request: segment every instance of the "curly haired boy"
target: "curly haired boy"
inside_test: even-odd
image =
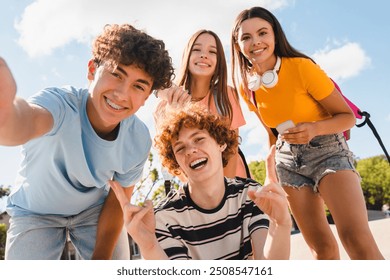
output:
[[[274,168],[274,147],[271,151],[267,161],[267,178],[264,186],[250,179],[237,177],[233,179],[224,177],[223,168],[229,159],[235,152],[238,142],[238,134],[230,129],[229,122],[221,117],[212,114],[198,104],[191,104],[180,108],[176,106],[166,115],[167,119],[164,123],[159,122],[159,133],[154,140],[164,166],[171,172],[177,174],[182,171],[188,179],[187,183],[177,190],[172,190],[164,200],[153,210],[151,201],[147,201],[143,208],[130,204],[123,190],[117,182],[110,181],[111,186],[118,198],[123,210],[125,225],[128,232],[139,246],[143,257],[147,259],[192,259],[196,260],[215,259],[288,259],[290,251],[291,218],[289,213],[286,196],[277,180]]]

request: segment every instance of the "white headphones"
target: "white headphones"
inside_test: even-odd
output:
[[[256,75],[251,76],[248,82],[248,88],[253,91],[255,91],[260,88],[261,84],[268,88],[272,88],[273,87],[277,84],[278,80],[278,76],[277,71],[279,71],[281,63],[281,59],[277,55],[277,60],[273,70],[269,70],[265,72],[262,76],[256,73],[254,74]]]

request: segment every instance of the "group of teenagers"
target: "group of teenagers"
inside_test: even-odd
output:
[[[9,146],[21,145],[23,158],[15,185],[7,203],[7,211],[11,217],[6,242],[6,259],[60,259],[68,235],[81,259],[129,259],[128,233],[137,244],[144,259],[256,259],[277,260],[290,259],[290,239],[293,216],[315,259],[340,259],[339,248],[325,215],[324,204],[331,212],[342,244],[351,259],[384,259],[368,226],[367,212],[358,174],[343,133],[355,125],[355,117],[333,82],[313,60],[290,45],[278,20],[270,11],[261,7],[253,7],[240,12],[234,23],[231,35],[232,85],[228,85],[227,65],[221,40],[212,30],[201,30],[192,35],[185,48],[179,73],[175,74],[171,58],[163,42],[128,24],[107,24],[102,33],[95,38],[87,70],[88,88],[82,89],[69,86],[46,88],[26,100],[18,96],[16,83],[4,59],[0,58],[0,145]],[[263,185],[252,179],[239,148],[239,128],[246,124],[240,106],[240,97],[244,100],[250,110],[255,113],[268,133],[270,151],[266,161],[266,178]],[[133,187],[141,178],[152,144],[158,151],[163,167],[181,180],[181,187],[172,190],[155,206],[149,199],[141,206],[130,204]],[[148,127],[134,114],[154,92],[158,99],[154,114],[156,133],[152,142]],[[281,127],[288,120],[291,126]]]

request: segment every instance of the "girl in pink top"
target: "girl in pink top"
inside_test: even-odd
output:
[[[219,38],[213,31],[205,30],[200,30],[191,36],[185,49],[183,54],[180,72],[176,80],[177,85],[169,89],[158,92],[158,96],[162,99],[157,108],[156,112],[160,112],[167,104],[178,103],[180,106],[189,101],[200,102],[206,106],[210,112],[224,116],[230,119],[231,129],[238,131],[239,127],[245,125],[245,120],[242,113],[238,97],[232,87],[228,86],[227,81],[227,68],[226,61],[222,44]],[[237,152],[224,169],[224,176],[232,178],[236,176],[245,178],[250,177],[249,171],[247,168],[244,157]]]

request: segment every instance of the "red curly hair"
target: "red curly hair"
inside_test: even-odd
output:
[[[154,139],[154,147],[158,150],[162,164],[165,167],[172,173],[177,175],[181,175],[180,166],[176,160],[172,146],[173,140],[177,139],[180,131],[183,127],[190,128],[197,128],[201,130],[206,130],[213,139],[220,145],[226,144],[227,145],[226,149],[222,152],[222,161],[224,168],[227,164],[229,159],[236,153],[239,142],[239,137],[236,131],[230,129],[230,120],[226,117],[210,113],[204,106],[197,103],[189,103],[189,104],[180,108],[176,106],[168,106],[165,109],[164,120],[160,120],[158,124],[159,125],[158,132]]]

